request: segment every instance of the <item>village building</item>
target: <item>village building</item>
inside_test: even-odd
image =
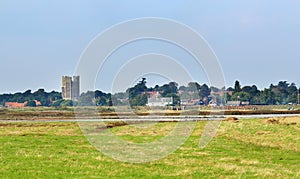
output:
[[[6,102],[4,105],[5,107],[10,108],[22,108],[26,106],[27,102],[22,103],[14,102]],[[36,106],[40,106],[41,104],[41,102],[37,100],[34,100],[36,104]]]
[[[173,98],[171,97],[149,97],[148,100],[147,106],[154,107],[162,107],[166,106],[174,104],[173,103]]]
[[[155,91],[153,92],[147,92],[145,93],[149,96],[148,99],[147,106],[154,107],[164,107],[170,105],[174,104],[173,103],[173,98],[171,97],[161,97],[161,92]]]
[[[227,101],[227,104],[225,105],[230,106],[241,106],[241,101]]]

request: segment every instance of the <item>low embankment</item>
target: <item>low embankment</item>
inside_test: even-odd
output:
[[[276,115],[285,114],[289,114],[293,115],[300,114],[300,109],[288,110],[288,107],[284,106],[280,108],[277,106],[272,107],[264,107],[249,109],[231,109],[213,108],[203,107],[193,108],[185,110],[172,110],[161,108],[163,109],[150,109],[146,107],[137,107],[132,109],[123,107],[118,108],[114,107],[99,107],[95,108],[91,107],[80,107],[75,110],[71,107],[57,108],[44,107],[32,108],[22,108],[14,109],[4,108],[0,109],[0,120],[57,120],[55,119],[64,120],[73,120],[76,118],[93,118],[112,119],[127,118],[139,116],[145,116],[143,117],[154,116],[172,117],[181,116],[202,116],[229,115],[265,115],[272,114]]]

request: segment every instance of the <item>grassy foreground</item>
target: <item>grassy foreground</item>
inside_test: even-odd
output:
[[[207,122],[198,122],[192,135],[181,148],[174,153],[158,161],[142,164],[133,164],[116,161],[102,154],[89,144],[76,123],[0,123],[0,178],[117,178],[159,178],[163,177],[192,178],[300,178],[300,118],[285,118],[281,119],[252,119],[237,121],[226,121],[222,122],[217,135],[211,143],[204,149],[198,148],[199,138]],[[109,129],[126,140],[137,142],[148,142],[161,136],[174,126],[174,123],[159,123],[146,130],[131,126],[121,126]]]

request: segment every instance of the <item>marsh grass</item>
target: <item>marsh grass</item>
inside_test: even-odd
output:
[[[0,120],[55,120],[68,119],[72,120],[83,117],[84,118],[88,117],[91,118],[114,118],[116,119],[124,117],[149,116],[195,116],[202,115],[200,116],[213,115],[243,115],[266,114],[300,114],[299,106],[294,106],[294,110],[287,110],[292,107],[288,105],[284,106],[254,106],[258,109],[253,110],[251,107],[234,109],[214,108],[205,106],[197,107],[190,107],[185,110],[172,110],[165,108],[160,108],[138,107],[131,108],[126,106],[117,106],[113,107],[105,106],[98,107],[92,106],[82,106],[74,108],[72,107],[40,107],[32,108],[34,107],[14,108],[0,108]]]
[[[164,177],[187,178],[282,178],[300,178],[300,118],[283,119],[294,124],[288,126],[285,122],[273,123],[267,123],[267,119],[254,119],[240,120],[235,123],[228,121],[222,122],[217,135],[211,143],[204,149],[199,148],[199,137],[203,132],[206,122],[198,122],[193,133],[181,148],[163,159],[149,163],[139,164],[133,164],[116,161],[102,154],[89,144],[76,123],[0,123],[0,178],[116,178],[160,178]],[[157,123],[150,126],[127,125],[111,128],[112,132],[126,140],[134,142],[148,142],[164,136],[174,127],[175,123]]]

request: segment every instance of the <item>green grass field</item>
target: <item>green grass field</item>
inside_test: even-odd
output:
[[[102,154],[89,144],[76,123],[0,123],[0,178],[123,178],[166,178],[170,177],[183,178],[300,178],[300,118],[286,118],[282,119],[245,119],[238,122],[226,121],[222,122],[217,135],[205,149],[198,148],[200,136],[207,122],[198,122],[193,133],[182,147],[174,153],[160,160],[149,163],[139,164],[124,163],[112,159]],[[159,123],[146,130],[142,130],[133,126],[121,126],[110,129],[114,133],[128,141],[137,142],[148,142],[163,136],[175,123]]]

